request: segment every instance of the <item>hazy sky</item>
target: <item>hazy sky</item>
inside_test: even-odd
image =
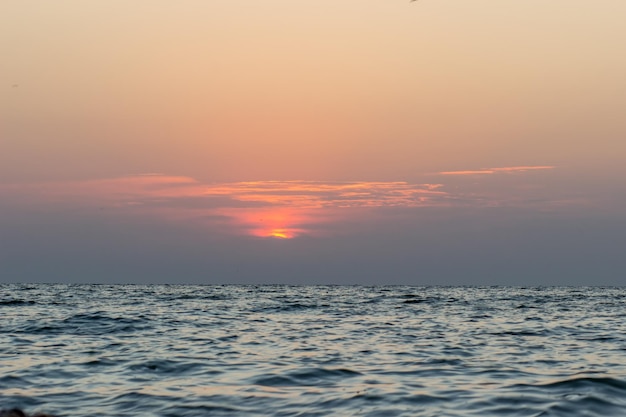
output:
[[[624,0],[455,0],[318,0],[311,2],[288,0],[5,0],[0,3],[0,282],[330,283],[397,284],[626,284],[626,25]]]

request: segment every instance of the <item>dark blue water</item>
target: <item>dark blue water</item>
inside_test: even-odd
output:
[[[190,286],[4,285],[0,289],[0,408],[20,407],[29,412],[41,411],[66,416],[597,416],[626,415],[626,288],[500,288],[280,286]]]

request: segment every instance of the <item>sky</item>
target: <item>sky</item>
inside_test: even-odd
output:
[[[626,77],[626,2],[567,0],[417,0],[320,0],[313,2],[286,0],[54,0],[3,0],[0,9],[0,282],[267,284],[554,285],[626,285]]]

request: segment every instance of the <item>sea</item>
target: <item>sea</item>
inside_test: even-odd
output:
[[[28,413],[43,412],[59,416],[198,416],[482,416],[626,416],[626,288],[574,287],[468,287],[235,285],[213,286],[167,285],[36,285],[0,284],[0,409],[18,407]]]

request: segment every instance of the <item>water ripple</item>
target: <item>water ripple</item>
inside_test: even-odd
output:
[[[389,287],[195,286],[73,285],[0,285],[0,376],[1,408],[21,407],[29,412],[43,411],[63,416],[329,416],[593,416],[626,415],[626,312],[626,290],[621,288]]]

